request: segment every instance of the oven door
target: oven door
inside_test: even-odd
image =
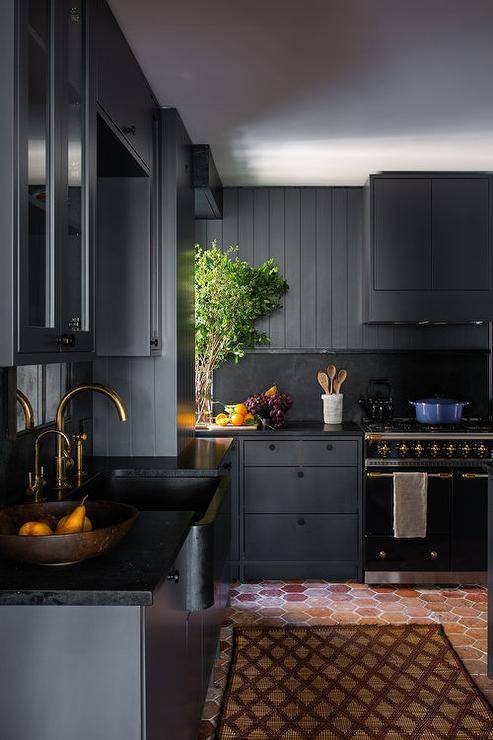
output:
[[[450,571],[450,509],[451,505],[453,476],[451,470],[429,469],[419,469],[428,474],[427,534],[425,538],[395,538],[393,534],[393,484],[392,471],[400,472],[402,468],[372,468],[366,471],[365,506],[365,571],[419,572]]]
[[[474,469],[470,468],[455,471],[452,501],[451,532],[451,570],[456,571],[487,571],[487,523],[488,501],[488,476],[481,468]]]

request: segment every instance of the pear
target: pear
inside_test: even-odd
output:
[[[92,531],[93,528],[92,523],[89,517],[85,516],[84,521],[83,530],[81,531],[86,532]],[[66,515],[60,519],[58,523],[58,526],[63,526],[69,517],[71,515]]]
[[[83,505],[88,496],[85,496],[81,503],[68,515],[60,520],[56,529],[56,534],[62,534],[79,533],[83,531],[86,517],[86,507]]]

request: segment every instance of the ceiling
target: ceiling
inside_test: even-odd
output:
[[[108,0],[161,105],[177,107],[194,143],[210,143],[224,185],[362,185],[369,173],[384,170],[493,170],[493,1],[487,0],[218,0]]]

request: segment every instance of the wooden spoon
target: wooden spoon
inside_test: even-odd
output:
[[[317,379],[324,392],[324,393],[328,395],[330,393],[329,388],[329,379],[327,375],[324,371],[319,370],[317,373]]]
[[[339,389],[337,392],[339,392],[342,385],[345,381],[347,377],[347,371],[344,369],[340,369],[337,376],[338,387]]]
[[[340,390],[340,384],[337,378],[333,381],[332,388],[333,386],[333,393],[335,394],[339,394]]]
[[[329,393],[332,394],[333,392],[333,383],[334,379],[336,376],[336,366],[332,364],[330,364],[327,368],[327,374],[330,381],[330,389]]]

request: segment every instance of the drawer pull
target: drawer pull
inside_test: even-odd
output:
[[[270,444],[269,446],[269,450],[274,451],[276,448],[275,444]]]
[[[431,560],[432,559],[437,559],[438,557],[438,552],[433,550],[430,553]]]
[[[299,471],[298,470],[297,475],[299,478],[303,478],[304,477],[304,473],[303,471]]]
[[[462,473],[461,475],[462,479],[468,480],[480,478],[488,478],[488,474],[466,473]]]
[[[333,445],[329,443],[329,444],[326,445],[326,449],[329,451],[333,450]]]
[[[297,524],[301,526],[305,525],[305,520],[304,518],[300,518],[297,520]]]
[[[387,555],[387,553],[385,551],[381,550],[378,554],[379,559],[383,560],[386,559]]]

